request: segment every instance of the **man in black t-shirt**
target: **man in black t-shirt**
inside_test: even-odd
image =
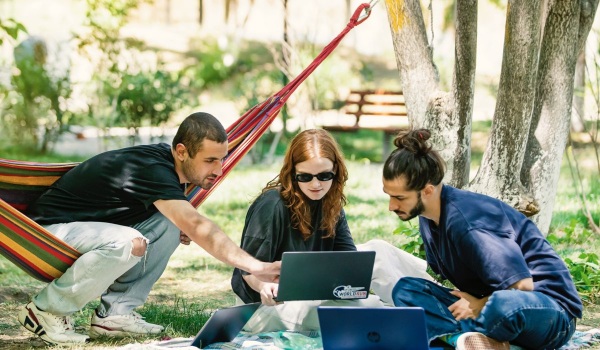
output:
[[[27,215],[83,254],[63,275],[50,283],[21,310],[18,317],[21,324],[50,344],[85,343],[89,337],[74,332],[69,316],[82,308],[90,301],[101,295],[101,302],[92,317],[90,335],[119,336],[160,333],[164,327],[146,322],[134,309],[144,303],[152,287],[164,270],[171,255],[180,243],[187,244],[193,241],[220,260],[248,272],[265,281],[273,281],[279,273],[280,263],[263,263],[240,249],[219,227],[202,215],[187,201],[184,191],[188,182],[208,190],[222,174],[222,162],[227,154],[227,134],[218,120],[208,113],[194,113],[186,118],[180,126],[171,146],[167,144],[143,145],[102,153],[82,163],[64,175],[28,208]]]

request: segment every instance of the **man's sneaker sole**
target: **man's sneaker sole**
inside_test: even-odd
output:
[[[141,336],[145,334],[133,333],[125,332],[121,330],[113,330],[109,328],[97,325],[91,325],[88,333],[91,339],[102,337],[110,337],[119,338],[131,336]]]
[[[51,345],[63,345],[82,344],[88,342],[89,338],[86,336],[80,335],[77,340],[73,339],[69,341],[58,341],[49,337],[44,328],[40,323],[33,310],[29,307],[28,303],[24,308],[19,311],[18,318],[19,323],[26,329],[40,337],[46,344]]]
[[[96,338],[105,336],[106,337],[120,338],[127,337],[131,337],[150,336],[159,334],[163,331],[154,332],[138,333],[117,329],[113,329],[100,325],[92,324],[89,330],[89,334],[90,338]]]

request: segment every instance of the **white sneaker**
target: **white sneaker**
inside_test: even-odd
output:
[[[488,337],[482,333],[474,332],[467,332],[460,335],[457,339],[456,350],[510,350],[510,345],[508,341],[500,342]]]
[[[39,336],[46,344],[55,345],[80,344],[89,341],[89,336],[76,333],[69,317],[64,317],[58,316],[39,310],[32,301],[19,311],[18,319],[22,326]]]
[[[95,311],[91,320],[91,325],[89,333],[92,338],[104,335],[111,337],[119,337],[156,334],[161,333],[164,329],[164,327],[159,325],[149,323],[145,321],[141,315],[136,312],[125,315],[116,315],[100,318]]]

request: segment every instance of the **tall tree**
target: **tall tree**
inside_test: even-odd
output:
[[[428,43],[421,5],[418,0],[386,0],[386,7],[396,54],[396,58],[412,126],[432,128],[435,136],[434,143],[448,163],[448,171],[445,181],[457,187],[463,187],[501,199],[533,218],[544,233],[548,232],[562,157],[568,136],[576,61],[591,28],[598,5],[598,0],[508,0],[507,4],[503,58],[495,110],[488,144],[479,170],[472,182],[468,184],[476,59],[477,17],[477,0],[456,0],[454,72],[451,92],[440,89],[439,79]]]

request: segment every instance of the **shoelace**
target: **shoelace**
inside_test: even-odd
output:
[[[64,331],[73,330],[72,325],[68,319],[64,316],[59,316],[51,314],[48,313],[44,318],[45,318],[47,322],[50,317],[51,318],[53,325],[51,326],[56,327],[60,327]],[[52,316],[48,317],[48,315]]]
[[[142,321],[137,323],[141,326],[149,327],[153,328],[157,326],[158,325],[151,324],[144,320],[145,317],[138,313],[134,311],[133,310],[131,314],[134,318],[135,319],[140,321]]]
[[[65,325],[65,329],[71,331],[75,330],[74,329],[74,325],[71,317],[70,316],[66,316],[62,319],[65,321],[63,321]]]

